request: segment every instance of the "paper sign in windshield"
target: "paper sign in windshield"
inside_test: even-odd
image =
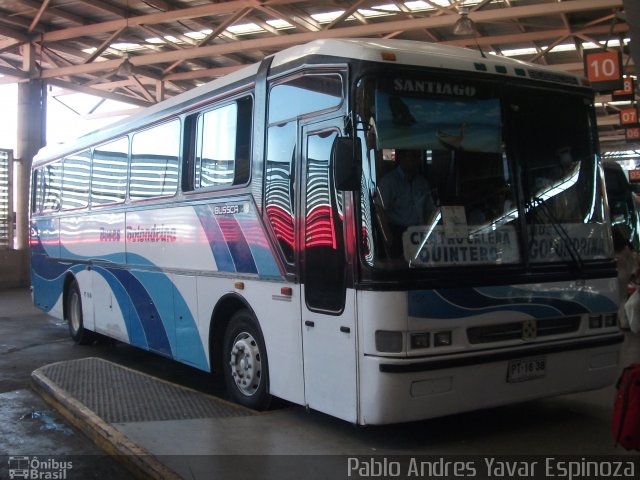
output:
[[[403,236],[403,243],[405,259],[413,265],[436,266],[471,265],[517,263],[519,259],[519,250],[515,228],[511,226],[504,226],[499,229],[476,234],[472,236],[447,236],[444,226],[437,226],[429,233],[424,226],[408,227]]]

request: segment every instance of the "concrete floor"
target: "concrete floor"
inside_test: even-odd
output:
[[[358,427],[302,407],[282,404],[275,410],[250,416],[109,422],[108,426],[129,444],[140,447],[141,457],[150,459],[148,464],[166,466],[164,478],[349,478],[347,471],[351,457],[384,460],[398,458],[403,462],[415,457],[430,459],[470,459],[480,465],[493,456],[538,455],[532,461],[559,455],[599,455],[609,458],[635,459],[635,473],[640,472],[640,458],[615,447],[609,430],[614,393],[613,386],[604,389],[413,423],[378,427]],[[99,455],[78,431],[38,399],[28,388],[30,371],[54,362],[96,357],[121,365],[212,395],[220,395],[220,388],[206,374],[124,345],[109,343],[87,347],[76,347],[67,336],[66,327],[32,309],[25,291],[0,292],[0,422],[0,450],[10,455],[70,455],[75,452]],[[622,365],[640,361],[640,337],[626,332]],[[99,476],[66,478],[124,478],[109,457],[96,457],[104,463]],[[351,477],[371,477],[362,462]],[[507,478],[545,478],[541,469],[535,475],[511,476]],[[31,411],[46,411],[46,415],[27,419]],[[10,435],[12,422],[25,430]],[[0,457],[0,479],[6,464]],[[502,478],[506,476],[494,475],[483,478]],[[160,479],[155,471],[149,473]]]

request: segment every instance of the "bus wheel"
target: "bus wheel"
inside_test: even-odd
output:
[[[262,337],[253,317],[249,312],[242,310],[233,315],[225,332],[223,352],[224,374],[227,391],[233,401],[253,409],[263,410],[268,407],[271,397],[268,392],[268,373],[266,351]]]
[[[82,303],[79,288],[76,280],[74,280],[70,285],[67,295],[66,304],[66,310],[65,315],[68,322],[69,330],[71,336],[75,343],[81,345],[87,345],[93,342],[94,338],[93,332],[86,330],[83,324]]]

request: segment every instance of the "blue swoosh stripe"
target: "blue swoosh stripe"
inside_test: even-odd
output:
[[[219,226],[212,212],[207,205],[196,205],[194,209],[203,228],[218,268],[218,271],[231,272],[235,272],[236,270],[231,254],[222,234]]]
[[[218,221],[224,240],[227,244],[235,265],[238,272],[245,273],[259,273],[248,243],[238,222],[232,215],[226,215]]]
[[[446,319],[461,318],[494,312],[509,311],[525,313],[536,318],[547,318],[560,315],[576,315],[593,312],[608,311],[615,307],[609,299],[601,295],[578,295],[572,300],[563,299],[551,296],[554,292],[547,292],[547,296],[517,288],[505,287],[500,287],[502,294],[500,298],[494,298],[486,295],[479,289],[470,288],[422,291],[411,291],[408,295],[408,301],[409,315],[414,317]]]
[[[167,334],[160,315],[151,297],[140,281],[130,272],[121,269],[109,269],[109,272],[115,276],[121,284],[126,286],[127,296],[131,299],[133,308],[137,315],[144,332],[147,343],[149,349],[170,356],[172,355],[170,344]]]

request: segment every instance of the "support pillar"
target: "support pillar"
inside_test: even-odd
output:
[[[30,172],[33,157],[45,143],[46,121],[46,90],[43,80],[32,80],[18,85],[18,91],[17,148],[15,166],[15,181],[16,239],[16,249],[25,251],[28,247],[29,213]]]

